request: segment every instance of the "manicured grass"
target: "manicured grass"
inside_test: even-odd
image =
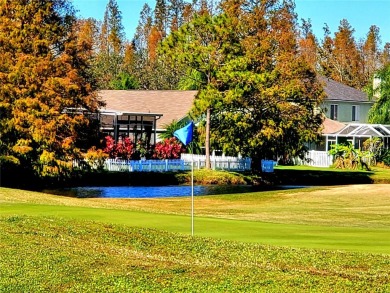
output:
[[[207,196],[195,197],[195,229],[196,235],[216,238],[285,246],[385,253],[390,253],[390,185],[359,185],[355,186],[330,187],[319,189],[261,192],[235,195]],[[3,215],[19,215],[52,216],[83,220],[91,220],[109,223],[159,229],[172,232],[190,233],[190,198],[144,199],[81,199],[61,197],[38,193],[2,188],[0,194],[0,200]]]
[[[365,292],[369,291],[386,292],[390,289],[390,256],[386,255],[277,247],[209,239],[141,228],[132,228],[125,225],[117,225],[55,217],[9,216],[0,218],[0,246],[1,250],[0,267],[0,292],[7,292],[309,292]]]
[[[333,227],[309,225],[280,224],[250,221],[244,221],[196,217],[195,224],[195,236],[204,236],[219,239],[235,240],[245,242],[252,242],[273,245],[324,249],[333,249],[382,253],[390,253],[390,230],[382,229],[343,227]],[[187,216],[156,214],[144,212],[133,212],[121,210],[97,209],[78,207],[58,207],[39,205],[28,206],[24,205],[15,205],[11,207],[5,207],[2,215],[22,215],[45,216],[83,220],[92,220],[104,223],[121,224],[129,226],[150,228],[186,234],[190,233],[190,218]]]
[[[0,188],[0,292],[244,292],[390,292],[390,185],[376,184],[332,187],[195,197],[195,237],[190,237],[190,198],[138,199],[77,199],[15,189]]]
[[[385,168],[373,167],[372,170],[373,174],[370,176],[373,181],[373,183],[384,183],[389,184],[390,182],[390,168]]]

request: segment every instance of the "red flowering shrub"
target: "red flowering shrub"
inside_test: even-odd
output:
[[[125,137],[124,139],[120,139],[118,142],[116,147],[117,151],[117,157],[119,157],[123,159],[130,159],[132,156],[134,152],[135,147],[134,144],[129,137]]]
[[[107,154],[108,154],[110,158],[130,159],[134,153],[135,149],[135,145],[134,144],[129,137],[121,138],[119,139],[117,143],[115,143],[115,141],[111,136],[107,136],[105,137],[106,141],[106,146],[103,151]]]
[[[111,158],[115,158],[116,156],[116,144],[114,139],[110,136],[106,136],[105,139],[105,143],[106,147],[103,150],[104,153],[109,154],[107,155]]]
[[[173,137],[157,143],[155,146],[151,146],[147,147],[146,143],[140,139],[136,144],[128,137],[120,138],[116,144],[115,140],[110,136],[105,136],[105,147],[102,151],[105,153],[111,158],[129,159],[138,160],[142,158],[148,158],[152,157],[156,159],[179,159],[181,154],[184,150],[181,143],[177,139]]]
[[[162,159],[179,159],[181,154],[184,150],[184,149],[181,144],[180,144],[176,138],[172,137],[161,142],[159,142],[155,145],[153,157],[155,158]]]

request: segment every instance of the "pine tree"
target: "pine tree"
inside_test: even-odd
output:
[[[169,32],[178,30],[179,27],[184,24],[184,18],[185,2],[182,0],[168,0],[167,5],[167,20],[169,28]]]
[[[109,0],[105,10],[104,19],[100,29],[98,51],[96,55],[94,67],[95,71],[95,75],[98,81],[98,85],[100,89],[110,89],[112,84],[113,80],[117,79],[122,72],[122,67],[123,63],[125,40],[124,29],[122,23],[122,16],[118,6],[116,0]]]
[[[272,158],[278,155],[286,157],[290,155],[296,156],[302,153],[304,141],[313,141],[317,139],[322,120],[321,114],[315,114],[315,109],[321,101],[323,96],[323,90],[316,78],[315,72],[298,52],[298,42],[296,18],[293,1],[263,1],[258,5],[248,1],[245,6],[235,7],[234,12],[237,18],[237,23],[243,22],[239,33],[244,35],[241,42],[244,54],[230,61],[219,74],[222,83],[228,86],[224,91],[225,98],[221,108],[212,125],[216,130],[212,134],[219,137],[225,151],[233,153],[239,152],[252,157],[256,169],[260,167],[259,160],[263,158]]]
[[[165,2],[161,1],[156,4],[157,11],[154,18],[153,13],[149,6],[145,4],[141,13],[139,23],[137,27],[136,34],[133,42],[134,46],[134,76],[136,77],[139,87],[143,89],[176,89],[180,76],[180,68],[174,68],[170,65],[168,60],[164,60],[158,53],[158,48],[165,35],[164,27],[166,29],[167,22],[167,18],[163,20],[162,15],[168,16],[166,9]],[[161,5],[160,9],[157,5]]]
[[[156,5],[154,11],[154,24],[155,30],[159,32],[160,34],[160,40],[162,39],[166,36],[167,30],[167,25],[168,15],[166,1],[164,0],[156,0]]]
[[[379,47],[381,42],[379,32],[379,28],[373,25],[370,28],[365,41],[362,46],[362,75],[363,81],[362,79],[362,84],[366,85],[375,72],[379,69],[380,63],[380,51]]]
[[[124,37],[124,28],[122,24],[122,17],[116,0],[109,0],[108,4],[107,4],[102,25],[100,37],[100,51],[105,52],[109,55],[113,54],[120,55],[123,53],[125,35]]]
[[[318,48],[319,54],[318,53],[319,58],[318,62],[319,64],[318,73],[322,75],[327,77],[331,77],[334,67],[333,53],[334,49],[334,40],[332,39],[330,30],[327,24],[326,23],[324,27],[323,26],[324,34],[323,40],[321,44]]]
[[[260,168],[259,159],[279,154],[297,155],[302,150],[303,142],[318,139],[322,119],[321,115],[314,113],[322,98],[323,90],[313,70],[298,52],[296,19],[293,2],[272,0],[259,2],[227,0],[222,3],[222,13],[214,16],[207,14],[195,15],[193,19],[163,41],[164,53],[171,56],[179,64],[185,64],[190,68],[189,73],[198,72],[201,76],[198,94],[191,112],[194,117],[205,117],[206,124],[205,137],[205,146],[207,151],[209,142],[220,146],[226,153],[250,156],[254,161],[254,168]]]
[[[147,56],[147,52],[148,40],[151,30],[153,23],[153,19],[152,10],[148,4],[144,4],[140,14],[140,17],[134,38],[133,42],[136,53],[142,56]]]

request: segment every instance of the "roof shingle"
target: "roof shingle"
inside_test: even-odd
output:
[[[336,101],[359,102],[371,102],[368,98],[367,94],[362,91],[356,89],[333,80],[322,76],[318,76],[319,80],[324,83],[324,88],[326,95],[326,100]]]
[[[103,90],[98,92],[98,96],[106,103],[104,110],[110,110],[137,113],[147,113],[164,114],[161,118],[157,120],[157,129],[165,129],[164,125],[170,124],[174,119],[176,120],[184,118],[188,113],[192,106],[193,101],[198,91],[161,90],[152,91],[138,90]]]

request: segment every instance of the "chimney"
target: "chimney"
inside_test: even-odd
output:
[[[380,96],[380,89],[381,79],[378,77],[374,76],[373,83],[373,95],[374,99],[378,99]]]

